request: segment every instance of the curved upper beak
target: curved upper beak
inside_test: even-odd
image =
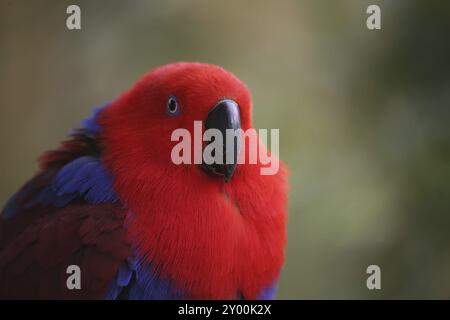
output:
[[[221,160],[216,163],[209,164],[203,163],[203,168],[208,172],[218,175],[224,176],[224,180],[227,182],[231,179],[236,168],[237,162],[239,158],[239,154],[241,141],[241,127],[240,110],[238,104],[234,101],[230,99],[225,99],[218,102],[209,112],[205,122],[205,130],[212,129],[218,129],[222,135],[223,149]],[[232,145],[230,140],[233,140]]]

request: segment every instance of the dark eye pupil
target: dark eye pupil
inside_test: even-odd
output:
[[[168,103],[168,106],[169,112],[173,113],[176,112],[177,108],[177,103],[175,99],[171,98],[170,99]]]
[[[180,112],[180,106],[175,96],[170,96],[167,101],[166,110],[166,114],[170,116],[178,116]]]

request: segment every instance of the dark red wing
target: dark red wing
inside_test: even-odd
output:
[[[119,267],[131,253],[130,245],[125,241],[125,232],[123,226],[125,213],[120,205],[110,204],[98,204],[76,203],[60,209],[56,208],[50,214],[47,207],[44,213],[36,210],[31,214],[21,215],[9,221],[0,221],[0,246],[4,249],[0,250],[0,298],[103,298],[112,282]],[[69,265],[78,265],[81,270],[81,290],[69,290],[66,285],[66,281],[69,276],[66,271]]]
[[[130,245],[125,241],[124,221],[125,211],[116,197],[112,188],[110,178],[101,163],[95,128],[89,122],[86,128],[75,130],[67,140],[57,149],[46,153],[40,158],[40,172],[28,182],[9,200],[0,216],[0,298],[104,298],[108,288],[112,285],[119,266],[131,255]],[[69,265],[78,265],[81,271],[81,289],[68,290],[66,283],[67,279],[70,275],[66,272]]]

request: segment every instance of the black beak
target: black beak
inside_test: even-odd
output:
[[[221,132],[223,139],[223,158],[221,163],[203,164],[203,167],[207,172],[224,176],[225,182],[228,182],[231,178],[235,170],[239,156],[240,145],[241,141],[240,131],[235,131],[241,128],[240,111],[238,104],[234,101],[229,99],[225,99],[218,102],[209,112],[205,122],[205,130],[212,129],[216,129]],[[227,139],[234,139],[232,146],[234,152],[231,157],[231,152],[229,152],[228,158],[227,156],[226,146],[232,142],[230,140],[227,145]],[[227,134],[227,129],[231,129],[234,135]]]

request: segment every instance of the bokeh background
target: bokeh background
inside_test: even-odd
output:
[[[286,262],[280,281],[278,299],[399,298],[450,298],[450,1],[387,0],[231,1],[74,1],[46,1],[0,0],[0,205],[36,171],[36,156],[44,150],[52,148],[96,106],[117,96],[151,67],[176,61],[199,61],[218,64],[235,73],[251,88],[254,101],[254,123],[257,128],[280,128],[280,155],[290,167],[289,239]],[[66,6],[77,3],[82,9],[82,31],[66,30]],[[369,4],[378,4],[382,11],[382,30],[370,32],[366,27],[366,9]],[[369,291],[366,287],[366,267],[372,264],[380,265],[382,273],[382,290]]]

